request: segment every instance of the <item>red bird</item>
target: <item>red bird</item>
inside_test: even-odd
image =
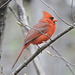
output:
[[[14,67],[17,62],[23,51],[24,51],[25,48],[27,48],[31,44],[37,45],[43,43],[43,41],[47,41],[49,39],[49,37],[51,37],[55,31],[56,28],[55,23],[58,20],[54,18],[51,14],[48,13],[49,12],[43,11],[43,18],[41,20],[39,20],[39,22],[37,24],[33,26],[33,29],[30,30],[26,36],[24,40],[23,47],[22,50],[20,51],[20,53],[17,58],[12,68]],[[47,34],[47,35],[44,35],[44,34]],[[40,31],[42,31],[40,32]],[[41,32],[43,32],[41,33]],[[49,35],[47,36],[47,35]],[[50,36],[48,37],[48,36]],[[39,30],[39,31],[38,31]],[[43,34],[42,34],[43,33]]]

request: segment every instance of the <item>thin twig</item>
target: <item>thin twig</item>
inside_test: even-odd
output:
[[[72,0],[71,5],[71,14],[73,21],[74,24],[75,20],[75,19],[73,15],[73,0]]]
[[[26,30],[29,31],[29,28],[27,28],[27,27],[31,27],[27,25],[25,25],[21,22],[21,20],[17,17],[16,13],[14,11],[11,7],[9,7],[10,10],[19,22],[22,24],[20,26],[23,26]],[[27,26],[27,27],[26,27]]]
[[[58,57],[61,58],[65,63],[69,70],[71,71],[72,74],[75,75],[75,73],[73,71],[71,66],[75,66],[75,64],[73,64],[70,62],[65,58],[57,51],[56,48],[54,48],[54,46],[51,45],[51,47],[58,54],[58,56],[56,55],[54,57]],[[70,65],[71,65],[71,66]]]
[[[56,11],[49,5],[43,0],[39,0],[49,8],[53,10],[52,11],[59,17],[59,19],[67,25],[69,26],[73,26],[72,25],[68,23],[60,17]]]
[[[17,16],[14,11],[10,6],[9,8],[12,13],[13,13],[16,18],[21,24],[20,26],[23,26],[25,29],[26,26],[32,29],[39,31],[41,34],[42,32],[40,30],[29,26],[30,25],[24,25]],[[28,30],[29,30],[29,29],[28,28]]]
[[[57,48],[53,48],[55,47],[51,45],[51,47],[60,57],[62,59],[66,62],[70,64],[71,66],[75,66],[75,64],[73,64],[63,57],[56,49]]]
[[[12,74],[16,75],[18,73],[27,65],[38,55],[46,48],[58,39],[65,34],[74,28],[75,27],[69,27],[63,31],[55,36],[53,39],[53,40],[46,44],[41,47],[40,46],[40,50],[39,48],[30,58],[28,58],[27,62],[25,59],[24,63],[19,66],[15,71],[10,74],[10,75],[14,75]],[[74,23],[74,25],[75,25],[75,24]]]
[[[19,18],[18,17],[11,7],[10,6],[8,7],[10,10],[14,15],[19,22]]]
[[[72,0],[71,5],[71,15],[73,19],[73,0]]]
[[[5,3],[0,6],[0,10],[2,8],[10,2],[12,0],[7,0]]]
[[[73,75],[75,75],[75,74],[72,69],[72,67],[68,64],[65,65],[69,68],[69,69]]]

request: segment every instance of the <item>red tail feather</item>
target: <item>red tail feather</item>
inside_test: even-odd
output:
[[[12,67],[12,70],[13,68],[17,62],[22,53],[27,46],[29,46],[30,43],[26,44],[28,45],[24,45],[19,54],[15,62]]]

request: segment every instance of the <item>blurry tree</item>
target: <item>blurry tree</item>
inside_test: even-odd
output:
[[[11,0],[6,1],[8,0],[0,0],[0,59],[1,57],[2,47],[1,49],[2,45],[1,47],[2,43],[3,36],[5,25],[5,17],[7,9],[7,5]]]

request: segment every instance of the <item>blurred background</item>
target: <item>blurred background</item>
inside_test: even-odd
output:
[[[6,74],[7,75],[8,75],[13,71],[25,60],[26,60],[25,58],[30,56],[26,50],[23,53],[16,65],[14,69],[11,69],[12,66],[22,47],[24,38],[24,35],[23,35],[21,27],[18,25],[17,25],[16,21],[17,21],[16,19],[10,10],[8,8],[6,18],[6,24],[4,34],[4,38],[2,48],[2,57],[0,63],[1,64],[3,65],[4,71]],[[58,22],[56,24],[56,30],[53,36],[52,37],[52,38],[56,35],[63,30],[68,27],[68,26],[61,21],[54,13],[52,10],[47,7],[41,2],[39,1],[41,0],[24,0],[24,6],[26,10],[26,13],[29,18],[29,23],[31,26],[35,25],[42,16],[43,16],[42,12],[43,10],[48,12],[53,15],[57,20],[58,18]],[[68,68],[67,68],[65,64],[61,59],[53,57],[48,55],[45,50],[39,55],[40,62],[43,68],[46,75],[72,75],[72,74]],[[75,31],[74,29],[72,30],[63,36],[55,42],[53,44],[54,48],[55,46],[56,48],[61,54],[63,56],[68,60],[73,63],[75,64]],[[69,23],[73,23],[73,20],[71,14],[71,2],[72,0],[44,0],[44,1],[54,8],[57,13],[67,22]],[[24,75],[25,72],[28,75],[37,75],[34,67],[32,61],[28,66],[23,69],[18,75]],[[11,1],[9,5],[10,6],[12,7],[15,11],[16,13],[16,6],[14,1]],[[49,47],[45,49],[51,51],[52,54],[56,54],[55,53],[50,47]],[[75,16],[75,2],[72,4],[74,5],[73,8],[73,16]],[[72,67],[74,71],[75,71],[75,67]]]

